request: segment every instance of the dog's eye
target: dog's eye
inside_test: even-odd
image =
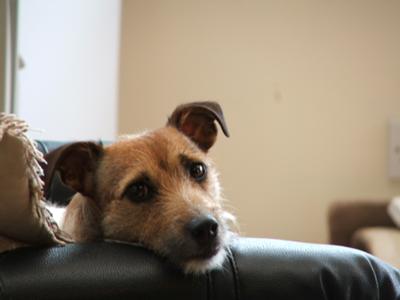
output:
[[[190,165],[189,173],[190,171],[190,176],[196,180],[197,181],[201,181],[205,179],[207,172],[206,165],[203,163],[199,162],[195,162]]]
[[[147,201],[151,199],[154,193],[153,189],[149,184],[145,182],[140,181],[132,184],[128,187],[125,193],[125,196],[129,199],[134,202],[138,202],[138,203]]]

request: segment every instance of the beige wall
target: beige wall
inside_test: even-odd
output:
[[[331,201],[338,198],[389,197],[400,193],[400,183],[390,182],[387,177],[387,122],[390,117],[400,117],[400,1],[236,1],[127,0],[123,2],[123,10],[119,133],[125,133],[161,126],[176,104],[189,100],[216,99],[223,105],[232,136],[229,140],[221,137],[211,153],[219,165],[225,193],[238,215],[242,231],[247,235],[321,242],[327,241],[326,210]]]

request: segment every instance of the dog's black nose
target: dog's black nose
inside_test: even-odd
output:
[[[218,224],[215,218],[211,216],[204,216],[193,219],[189,224],[187,228],[194,239],[202,246],[206,246],[213,242],[216,238],[218,234]]]

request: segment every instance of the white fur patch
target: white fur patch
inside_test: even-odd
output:
[[[63,222],[64,217],[66,210],[66,208],[57,207],[51,206],[47,206],[46,204],[46,207],[51,213],[53,217],[53,218],[60,227],[62,227],[61,226]]]
[[[227,255],[227,251],[225,249],[221,249],[216,255],[209,259],[195,259],[188,261],[190,262],[185,263],[184,268],[185,273],[191,273],[200,274],[204,273],[209,270],[218,269],[222,268],[222,266],[224,262]]]

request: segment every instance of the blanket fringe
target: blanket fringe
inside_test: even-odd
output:
[[[46,164],[42,153],[37,149],[37,145],[35,141],[29,138],[26,134],[29,129],[29,125],[23,120],[18,118],[16,115],[12,114],[0,113],[0,142],[6,133],[19,139],[22,143],[24,147],[24,157],[27,167],[26,173],[28,180],[30,195],[30,199],[33,209],[32,213],[42,220],[45,220],[44,224],[55,242],[62,244],[69,240],[64,235],[52,217],[51,213],[46,209],[44,202],[44,195],[43,191],[44,183],[40,177],[44,175],[43,170],[40,164]]]

